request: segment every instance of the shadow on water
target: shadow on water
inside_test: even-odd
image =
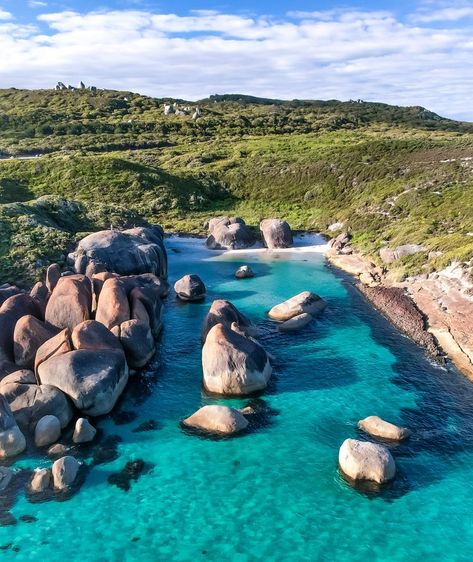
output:
[[[392,383],[406,390],[414,392],[416,396],[416,408],[401,408],[398,424],[412,429],[412,437],[401,443],[395,443],[378,440],[359,431],[360,438],[379,442],[389,447],[396,459],[401,461],[398,465],[398,474],[395,481],[386,489],[381,490],[380,497],[389,501],[414,489],[429,486],[443,479],[448,472],[455,470],[455,455],[473,451],[473,384],[454,367],[443,368],[435,364],[419,346],[406,338],[399,347],[399,332],[377,311],[369,304],[344,274],[334,273],[341,277],[348,291],[354,308],[361,311],[371,328],[371,335],[374,340],[389,350],[395,359],[392,369],[397,374],[391,379]],[[422,462],[416,460],[420,454],[427,454],[433,458],[427,467],[424,457]]]

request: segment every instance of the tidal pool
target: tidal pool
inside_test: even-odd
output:
[[[442,369],[373,310],[353,288],[350,279],[330,269],[322,254],[302,248],[292,252],[207,253],[201,240],[168,239],[171,284],[184,273],[199,273],[208,288],[206,302],[186,305],[175,300],[172,291],[166,301],[165,325],[159,350],[152,365],[139,380],[132,381],[119,407],[122,412],[135,412],[137,417],[128,423],[116,424],[110,416],[97,424],[105,436],[120,435],[117,460],[92,467],[81,490],[68,501],[31,504],[21,495],[10,512],[18,519],[18,524],[0,528],[0,560],[61,562],[256,561],[468,561],[473,560],[473,528],[470,503],[473,496],[473,384],[453,369]],[[261,329],[260,342],[275,358],[273,379],[261,397],[264,410],[252,432],[234,439],[212,440],[188,434],[180,428],[179,421],[207,403],[248,404],[248,400],[217,400],[202,393],[200,327],[214,298],[229,299]],[[346,437],[363,437],[356,428],[357,421],[373,413],[415,431],[407,443],[391,447],[399,470],[396,481],[380,493],[360,492],[350,487],[337,472],[338,448]],[[267,309],[304,289],[321,294],[330,303],[322,317],[298,334],[281,334],[266,317]],[[108,477],[136,458],[144,460],[148,469],[126,492],[108,482]],[[237,280],[232,275],[240,264],[250,264],[256,275],[253,279]],[[148,419],[157,421],[157,429],[139,432],[132,431]],[[50,464],[47,458],[19,461],[18,466]],[[31,523],[19,519],[25,514],[36,517]]]

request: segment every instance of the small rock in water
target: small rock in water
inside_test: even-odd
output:
[[[2,491],[6,489],[10,483],[12,479],[13,475],[13,471],[10,469],[6,467],[0,467],[0,491]]]
[[[122,441],[121,437],[116,435],[109,436],[94,449],[93,458],[93,464],[101,464],[113,461],[119,457],[118,448],[118,443]]]
[[[213,433],[229,435],[240,432],[247,428],[248,422],[242,414],[237,410],[228,406],[216,405],[206,405],[189,417],[183,420],[183,425],[204,431]]]
[[[284,332],[291,332],[296,331],[302,328],[311,322],[313,319],[312,315],[307,313],[302,313],[287,320],[281,323],[278,327],[279,331]]]
[[[235,273],[235,277],[238,279],[250,278],[254,277],[254,273],[250,267],[246,265],[243,265],[237,269]]]
[[[65,444],[57,443],[48,448],[47,455],[52,458],[58,458],[65,455],[68,450],[68,448]]]
[[[60,490],[67,488],[73,483],[76,478],[79,468],[79,464],[75,457],[69,456],[65,456],[53,462],[52,471],[54,487]]]
[[[379,437],[386,439],[400,441],[408,438],[411,433],[409,429],[397,426],[384,420],[377,416],[370,416],[358,422],[358,426],[364,431],[372,436]]]
[[[79,418],[76,423],[73,436],[73,442],[78,444],[92,441],[96,435],[97,431],[90,423],[87,419],[83,418]]]
[[[30,490],[33,492],[43,492],[49,488],[51,480],[51,471],[48,469],[42,468],[44,469],[36,469],[31,480],[30,485]]]
[[[174,289],[178,298],[184,301],[198,301],[204,299],[206,292],[206,288],[203,282],[198,275],[192,274],[190,275],[186,275],[177,281],[174,286]]]
[[[131,431],[134,432],[140,432],[151,431],[159,429],[159,423],[155,420],[153,418],[142,423]]]
[[[385,447],[379,444],[351,439],[346,439],[342,445],[339,452],[339,464],[341,469],[344,474],[353,480],[364,480],[373,481],[382,484],[388,482],[394,478],[396,473],[396,467],[395,462],[389,450]]]
[[[17,521],[15,517],[8,511],[0,511],[0,526],[9,526],[16,525]]]

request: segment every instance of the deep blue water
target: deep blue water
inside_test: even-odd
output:
[[[141,380],[132,381],[120,409],[137,412],[137,420],[119,426],[109,417],[98,424],[105,435],[121,435],[117,460],[91,468],[82,489],[68,501],[31,504],[21,496],[11,511],[15,516],[34,515],[38,521],[0,528],[0,546],[11,543],[21,549],[0,551],[1,560],[62,562],[67,561],[263,561],[471,561],[473,557],[473,526],[471,517],[473,448],[473,384],[456,372],[439,368],[365,303],[346,278],[329,269],[321,255],[253,253],[209,258],[196,241],[189,247],[183,241],[170,240],[170,282],[187,273],[199,273],[208,287],[208,298],[203,304],[180,304],[171,293],[167,300],[164,333],[154,364]],[[260,327],[262,344],[275,358],[274,378],[262,398],[267,409],[252,432],[232,440],[209,440],[182,432],[178,421],[206,403],[216,403],[201,391],[200,326],[213,298],[228,298]],[[399,474],[394,484],[378,494],[353,490],[340,476],[337,469],[338,448],[345,438],[357,436],[356,421],[373,413],[415,431],[409,442],[393,448]],[[330,303],[322,318],[298,334],[280,334],[264,314],[271,306],[303,290],[313,290]],[[109,475],[138,457],[146,462],[149,470],[126,492],[106,482]],[[236,281],[232,274],[241,263],[249,263],[257,275],[254,279]],[[150,418],[159,422],[158,430],[136,433],[131,430]],[[222,402],[245,406],[247,400]],[[31,460],[18,463],[26,467]]]

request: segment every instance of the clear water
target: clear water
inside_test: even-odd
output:
[[[332,271],[320,255],[299,253],[269,257],[265,254],[233,255],[208,259],[195,243],[190,249],[181,241],[170,241],[171,281],[190,271],[200,274],[209,288],[206,303],[182,305],[169,296],[161,347],[148,380],[149,396],[145,398],[130,388],[122,408],[138,412],[138,419],[127,425],[116,426],[110,418],[99,423],[105,433],[122,435],[118,460],[92,468],[81,491],[68,501],[31,504],[20,497],[11,512],[17,517],[26,514],[37,516],[36,522],[0,528],[0,546],[12,542],[20,551],[0,550],[1,561],[196,561],[404,561],[471,561],[473,557],[473,526],[471,517],[473,448],[473,385],[457,373],[436,368],[419,350],[362,301],[347,280]],[[274,378],[263,398],[274,412],[258,430],[239,438],[217,441],[186,434],[180,429],[179,420],[212,400],[201,393],[200,326],[212,298],[228,298],[261,327],[263,345],[276,357]],[[400,474],[392,487],[376,495],[360,493],[347,485],[337,472],[337,451],[344,438],[357,436],[356,421],[373,413],[416,430],[410,442],[393,449]],[[307,288],[320,294],[330,302],[324,318],[299,334],[282,335],[265,318],[265,312],[274,304]],[[107,483],[107,477],[130,460],[141,458],[153,467],[125,492]],[[254,279],[238,281],[232,275],[239,264],[248,262],[258,275]],[[162,425],[155,431],[132,433],[132,428],[153,417]]]

